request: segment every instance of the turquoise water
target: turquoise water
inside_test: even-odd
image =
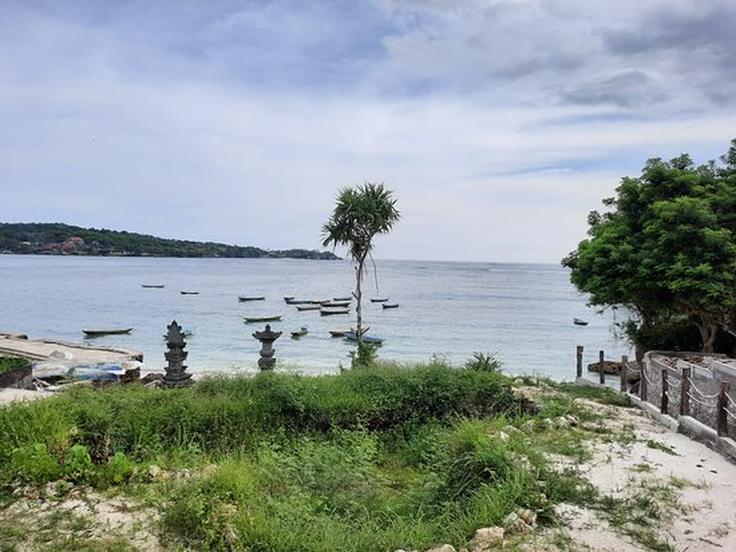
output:
[[[285,333],[275,344],[280,368],[312,373],[335,372],[341,363],[349,366],[350,343],[329,336],[328,329],[347,328],[354,323],[354,308],[349,316],[321,317],[317,311],[301,312],[283,302],[283,295],[319,299],[350,295],[353,287],[353,270],[350,262],[267,259],[188,259],[61,257],[0,255],[0,332],[25,332],[31,337],[43,337],[132,348],[143,352],[147,369],[162,369],[164,362],[163,332],[172,319],[195,330],[188,342],[189,366],[194,372],[255,370],[260,345],[250,334],[264,325],[244,325],[242,315],[282,314],[283,320],[272,325]],[[555,265],[397,261],[378,261],[379,292],[372,277],[364,283],[367,297],[382,296],[400,303],[400,309],[383,310],[378,304],[365,303],[364,316],[371,334],[386,338],[379,354],[382,358],[403,362],[425,360],[434,354],[460,364],[475,351],[496,352],[509,372],[541,374],[564,380],[574,376],[574,351],[577,344],[586,346],[586,361],[593,361],[602,347],[611,359],[629,352],[627,343],[614,340],[612,313],[596,314],[569,283],[567,270]],[[130,335],[83,340],[83,327],[135,327]],[[288,332],[308,324],[309,334],[297,341],[290,338]],[[265,295],[265,302],[239,303],[237,295]],[[573,316],[591,321],[587,328],[572,325]],[[166,284],[166,289],[143,289],[141,283]],[[182,296],[179,290],[197,290],[200,295]]]

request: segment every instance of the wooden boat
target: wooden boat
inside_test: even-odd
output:
[[[355,329],[351,328],[350,329],[336,330],[330,330],[329,332],[332,337],[345,337],[349,334],[354,334],[356,333]],[[364,334],[371,328],[367,327],[362,329],[362,333]]]
[[[298,305],[296,306],[297,310],[302,311],[320,310],[321,306],[317,304],[306,304],[302,305]]]
[[[387,309],[398,308],[400,304],[396,303],[383,303],[382,305],[383,309]]]
[[[333,301],[339,302],[344,301],[350,301],[352,300],[352,296],[348,296],[346,297],[335,297],[334,296]]]
[[[322,305],[322,304],[330,302],[330,300],[328,299],[321,299],[319,300],[310,300],[309,303],[313,304]]]
[[[307,334],[308,332],[308,326],[302,326],[299,330],[291,332],[291,337],[296,339],[301,337]]]
[[[267,316],[243,316],[245,323],[255,323],[275,321],[280,321],[282,317],[281,315],[271,315]]]
[[[161,284],[141,284],[142,289],[143,288],[160,289],[165,288],[165,285]]]
[[[584,320],[578,318],[574,318],[573,321],[574,325],[583,326],[587,326],[588,324],[588,322]]]
[[[320,313],[322,316],[335,315],[347,314],[351,311],[347,308],[337,308],[339,309],[331,308],[333,309],[320,308]]]
[[[362,339],[364,343],[368,343],[372,344],[379,345],[383,343],[384,339],[376,336],[363,335]],[[349,332],[345,334],[345,339],[349,341],[358,342],[358,337],[356,332]]]
[[[334,301],[328,301],[321,303],[321,306],[324,307],[328,308],[333,307],[342,308],[347,307],[349,306],[351,302],[349,301],[336,301],[332,300]]]
[[[285,299],[285,302],[290,305],[313,304],[312,303],[314,302],[310,300],[305,300]]]
[[[389,300],[386,298],[371,298],[370,301],[374,303],[381,303],[386,302]]]
[[[200,293],[197,291],[183,291],[184,290],[180,291],[181,296],[182,295],[197,295]]]
[[[94,329],[82,330],[86,337],[97,337],[107,335],[116,335],[129,334],[133,330],[132,326],[131,328],[115,329]]]
[[[265,296],[239,296],[238,299],[240,302],[261,301],[265,300]]]

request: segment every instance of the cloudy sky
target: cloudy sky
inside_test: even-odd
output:
[[[378,258],[556,262],[584,236],[586,213],[612,192],[621,176],[637,174],[646,158],[690,152],[700,161],[721,155],[736,132],[736,5],[733,0],[421,0],[250,1],[0,0],[0,221],[50,221],[276,248],[318,246],[320,228],[340,187],[367,181],[383,182],[396,192],[403,219],[393,235],[379,240]]]

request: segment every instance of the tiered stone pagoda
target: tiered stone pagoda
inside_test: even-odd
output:
[[[276,360],[274,359],[275,350],[273,346],[274,341],[282,335],[282,332],[275,332],[271,330],[271,326],[267,324],[264,331],[257,331],[253,333],[253,337],[257,339],[261,342],[262,346],[260,353],[261,357],[258,362],[258,365],[261,370],[270,370],[274,368]]]
[[[192,383],[191,375],[185,371],[187,367],[185,363],[188,353],[185,349],[186,343],[184,338],[185,336],[180,325],[175,320],[167,327],[166,344],[168,351],[164,354],[168,364],[165,368],[164,385],[171,387],[185,386]]]

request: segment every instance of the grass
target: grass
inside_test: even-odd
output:
[[[22,358],[14,357],[0,357],[0,374],[6,373],[26,365],[28,361]]]
[[[515,393],[510,379],[499,372],[491,356],[478,355],[462,368],[453,368],[438,360],[411,368],[383,365],[315,378],[264,373],[255,377],[211,378],[184,389],[158,390],[131,385],[97,389],[73,389],[54,398],[0,409],[0,492],[12,503],[11,493],[21,485],[40,487],[53,480],[58,488],[92,486],[116,496],[125,495],[160,513],[161,541],[185,549],[316,552],[325,550],[360,551],[429,548],[445,541],[462,548],[479,527],[501,524],[506,516],[520,507],[536,511],[540,525],[557,526],[553,505],[564,502],[616,513],[631,504],[607,503],[573,467],[562,470],[550,464],[550,454],[568,457],[573,465],[588,458],[585,442],[592,435],[579,427],[557,426],[554,421],[570,416],[587,423],[599,416],[573,399],[581,396],[611,404],[616,400],[605,391],[562,387],[531,402]],[[73,529],[73,520],[45,521],[50,531],[39,533],[50,549],[126,549],[126,542],[111,534],[105,544]],[[0,530],[0,549],[10,549],[19,536],[11,528]]]

